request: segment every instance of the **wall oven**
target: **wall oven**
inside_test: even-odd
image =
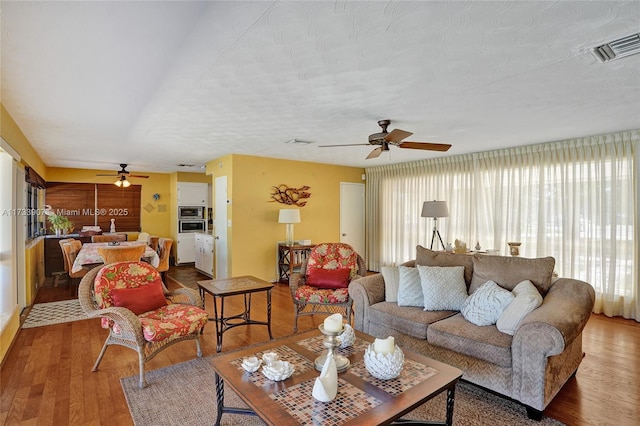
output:
[[[179,233],[205,232],[207,229],[205,220],[178,220],[179,228]]]
[[[178,216],[180,220],[204,220],[205,218],[204,211],[205,207],[201,206],[178,206]]]

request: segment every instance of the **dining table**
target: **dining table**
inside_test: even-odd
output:
[[[71,271],[75,273],[80,271],[84,268],[97,266],[104,263],[104,260],[98,252],[98,247],[103,247],[108,246],[112,243],[106,242],[102,242],[100,243],[87,243],[83,244],[74,261]],[[119,242],[119,246],[145,245],[146,249],[141,259],[148,262],[154,267],[158,267],[160,259],[157,252],[150,247],[143,241],[125,241],[123,242]]]

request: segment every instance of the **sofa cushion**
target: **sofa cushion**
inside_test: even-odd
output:
[[[483,284],[490,280],[495,282],[502,287],[510,291],[514,289],[516,285],[525,280],[530,280],[544,297],[552,283],[552,277],[555,264],[555,259],[552,257],[538,258],[526,258],[502,256],[489,256],[476,254],[472,256],[473,262],[473,274],[469,294],[471,294]]]
[[[491,326],[477,326],[464,319],[459,313],[451,317],[441,320],[430,325],[427,330],[427,339],[428,343],[483,360],[502,367],[511,368],[512,364],[511,346],[513,337],[498,330],[495,325]]]
[[[461,309],[461,313],[466,320],[478,326],[484,326],[496,324],[504,310],[511,304],[514,299],[514,295],[509,291],[502,288],[492,281],[488,281],[475,291],[464,303]]]
[[[438,321],[456,314],[456,311],[425,311],[420,307],[399,307],[396,303],[386,302],[380,302],[370,306],[369,311],[369,318],[371,323],[375,323],[407,335],[420,339],[427,339],[427,330],[430,325]]]
[[[399,285],[397,303],[400,306],[404,306],[423,307],[424,305],[423,293],[422,289],[420,276],[417,268],[413,267],[399,266]]]
[[[517,285],[512,292],[515,298],[511,304],[503,311],[496,324],[498,330],[509,335],[513,335],[524,318],[543,303],[543,299],[539,292],[530,281],[526,280]]]
[[[467,290],[464,278],[464,268],[461,266],[448,267],[430,266],[423,266],[421,265],[417,267],[419,272],[424,300],[424,310],[438,311],[439,310],[452,310],[459,311],[467,298]]]
[[[399,267],[383,266],[381,269],[381,273],[383,277],[385,289],[385,301],[397,303],[398,299],[399,283]]]
[[[464,278],[468,289],[470,283],[471,283],[473,271],[473,256],[468,255],[433,251],[418,245],[416,248],[416,258],[415,263],[416,265],[448,267],[453,266],[464,266]]]

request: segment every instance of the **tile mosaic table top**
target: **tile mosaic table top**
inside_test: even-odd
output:
[[[322,343],[324,338],[317,329],[216,357],[212,362],[225,384],[230,386],[247,401],[253,410],[268,424],[304,424],[325,425],[378,424],[399,418],[417,404],[425,402],[444,390],[453,388],[462,374],[460,370],[412,352],[405,350],[405,366],[399,377],[389,380],[380,380],[371,376],[364,365],[364,350],[374,338],[359,332],[353,346],[337,350],[340,354],[350,359],[351,367],[339,376],[337,398],[328,403],[322,403],[312,398],[312,391],[315,380],[319,373],[314,367],[314,361],[325,349]],[[243,358],[253,356],[260,358],[267,352],[275,352],[281,360],[289,361],[295,368],[293,375],[284,381],[274,382],[264,376],[260,369],[252,373],[245,372],[241,366]]]

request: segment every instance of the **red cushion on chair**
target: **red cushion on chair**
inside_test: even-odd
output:
[[[350,269],[332,269],[310,268],[307,275],[306,284],[319,288],[333,289],[344,288],[348,288],[349,281]]]
[[[115,306],[120,307],[124,307],[130,310],[137,315],[157,309],[167,304],[163,291],[161,283],[157,281],[149,284],[133,288],[119,288],[111,290],[111,295]]]

